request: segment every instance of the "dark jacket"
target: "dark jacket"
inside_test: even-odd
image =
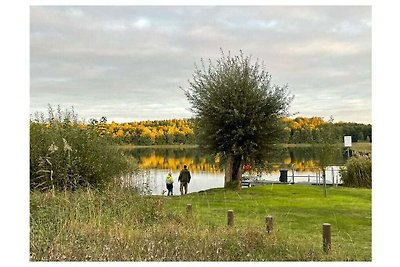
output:
[[[189,183],[191,178],[191,176],[189,170],[185,169],[183,169],[183,171],[182,169],[178,178],[178,182],[179,181],[183,183]]]

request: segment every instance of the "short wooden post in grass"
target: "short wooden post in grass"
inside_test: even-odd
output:
[[[233,226],[234,224],[234,214],[233,210],[228,210],[227,215],[227,222],[228,226]]]
[[[269,215],[269,216],[266,217],[266,229],[268,233],[272,232],[273,228],[273,217]]]
[[[192,204],[187,204],[186,208],[187,216],[188,217],[192,217]]]
[[[331,224],[327,223],[324,223],[322,226],[323,244],[323,248],[324,252],[328,253],[331,249]]]

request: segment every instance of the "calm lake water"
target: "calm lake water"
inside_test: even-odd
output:
[[[174,179],[174,194],[180,195],[178,177],[183,165],[187,165],[191,172],[192,178],[188,188],[189,193],[196,192],[213,188],[224,187],[224,178],[223,163],[217,158],[204,154],[197,148],[135,148],[127,150],[138,161],[141,171],[137,174],[130,177],[125,177],[126,184],[141,189],[144,193],[156,195],[161,195],[166,188],[165,181],[165,177],[170,170]],[[288,170],[288,182],[293,182],[293,174],[295,183],[308,182],[322,182],[322,174],[318,168],[319,162],[323,162],[327,165],[326,172],[327,183],[340,182],[339,167],[344,164],[346,159],[343,155],[341,148],[324,150],[320,148],[308,147],[293,147],[289,148],[283,148],[275,153],[268,159],[270,170],[267,172],[260,173],[258,179],[264,181],[270,181],[279,182],[280,170],[284,169]],[[256,173],[245,173],[244,176],[256,176]]]

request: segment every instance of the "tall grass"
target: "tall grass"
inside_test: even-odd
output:
[[[351,149],[358,152],[365,153],[371,153],[372,151],[372,143],[362,142],[353,142],[352,145]]]
[[[74,190],[80,187],[101,187],[111,182],[114,178],[119,176],[134,169],[133,160],[122,154],[118,147],[112,145],[112,140],[104,136],[100,136],[92,129],[80,129],[76,115],[73,110],[63,112],[60,108],[55,112],[50,105],[47,118],[42,114],[30,121],[30,185],[31,189],[51,190]]]
[[[353,157],[348,160],[343,168],[341,168],[340,172],[344,186],[359,187],[372,188],[372,160],[368,157],[362,156],[360,157]]]
[[[234,191],[226,195],[222,189],[211,192],[212,197],[207,194],[196,194],[169,198],[158,196],[140,196],[131,190],[111,187],[106,190],[79,189],[74,192],[58,192],[54,195],[49,192],[44,193],[36,191],[31,192],[31,206],[30,253],[31,261],[340,261],[371,260],[370,242],[350,244],[348,236],[358,242],[357,230],[350,230],[358,224],[345,226],[346,222],[343,217],[354,217],[358,219],[363,214],[363,221],[367,224],[370,219],[364,218],[365,211],[346,210],[346,206],[341,207],[333,226],[333,242],[332,251],[326,255],[322,250],[321,225],[325,221],[318,219],[317,227],[310,233],[302,233],[303,229],[286,231],[289,226],[321,216],[318,212],[331,217],[331,211],[303,208],[295,213],[296,206],[290,206],[290,202],[285,204],[293,212],[285,213],[285,217],[277,216],[274,231],[268,235],[262,222],[265,215],[265,209],[271,204],[265,195],[270,189],[253,188],[240,192],[241,196],[247,203],[242,203],[242,211],[236,200]],[[226,226],[225,207],[235,204],[235,213],[239,217],[232,228]],[[207,222],[217,218],[207,218],[207,214],[214,211],[221,215],[221,224]],[[186,217],[185,206],[188,200],[194,204],[193,217]],[[284,193],[285,189],[282,187],[274,193],[284,198],[296,189],[292,186],[289,193]],[[351,199],[345,188],[337,188],[343,195],[347,200]],[[263,206],[260,211],[249,210],[256,202]],[[298,187],[298,194],[302,195],[310,190],[306,187]],[[318,200],[314,194],[309,196],[309,201],[313,203]],[[260,217],[260,223],[255,223],[249,218]],[[338,199],[329,200],[337,205]],[[245,214],[250,217],[243,221]],[[263,198],[266,203],[260,203]]]

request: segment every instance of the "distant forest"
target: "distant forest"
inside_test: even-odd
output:
[[[94,128],[101,135],[106,135],[112,137],[118,144],[149,145],[191,144],[196,144],[196,131],[193,119],[176,119],[147,121],[118,123],[114,122],[108,123],[106,118],[103,117],[99,120],[92,119],[87,123],[80,123],[80,128]],[[281,142],[290,144],[307,143],[321,143],[328,132],[331,138],[339,143],[343,142],[343,135],[352,135],[352,142],[372,142],[372,125],[349,122],[336,122],[326,121],[320,117],[314,117],[308,118],[302,117],[298,117],[294,119],[288,118],[281,119],[284,126],[284,131]]]

